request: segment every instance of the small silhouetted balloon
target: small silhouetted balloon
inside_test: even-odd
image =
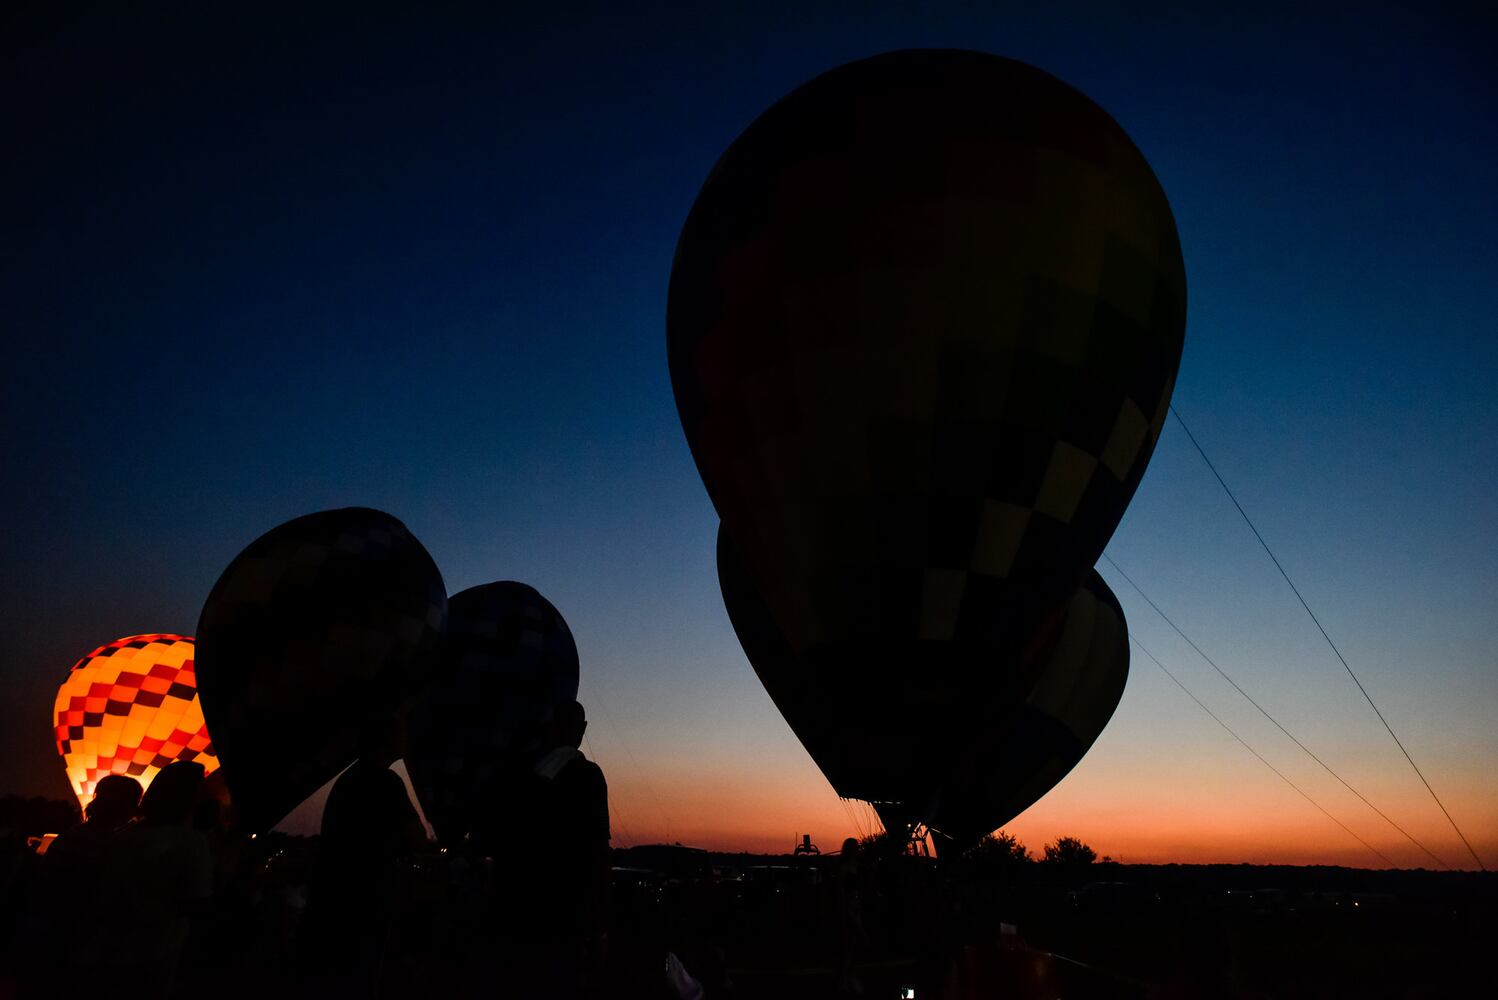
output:
[[[212,590],[202,610],[197,635],[197,674],[203,709],[241,822],[250,830],[268,828],[355,759],[360,731],[395,714],[418,687],[444,627],[447,600],[441,575],[427,551],[399,519],[367,508],[345,508],[304,516],[281,525],[253,542],[231,562]]]
[[[541,730],[554,706],[575,701],[579,683],[578,656],[574,639],[561,613],[535,589],[523,583],[502,581],[471,588],[450,597],[447,630],[427,689],[410,716],[407,766],[426,815],[444,842],[460,842],[472,822],[476,799],[507,760],[537,748]]]

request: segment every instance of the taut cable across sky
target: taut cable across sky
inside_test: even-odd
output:
[[[1425,776],[1374,701],[1366,688],[1353,671],[1350,665],[1328,633],[1267,543],[1223,478],[1181,416],[1172,404],[1171,411],[1196,450],[1254,535],[1286,583],[1292,591],[1349,676],[1353,681],[1379,720],[1433,799],[1477,864],[1480,870],[1487,871],[1485,866],[1475,850]],[[1356,793],[1362,798],[1361,793]],[[1338,775],[1338,781],[1342,780]]]

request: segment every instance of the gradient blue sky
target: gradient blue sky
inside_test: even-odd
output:
[[[1086,6],[845,4],[812,10],[759,3],[644,13],[552,5],[502,14],[166,16],[14,14],[3,41],[6,135],[0,301],[9,348],[0,594],[0,791],[67,795],[48,729],[52,696],[68,666],[96,644],[139,631],[192,631],[203,596],[236,551],[276,522],[349,503],[382,507],[404,519],[436,557],[451,591],[507,577],[536,585],[569,619],[581,649],[591,748],[611,777],[617,842],[677,839],[712,847],[787,848],[801,831],[828,845],[870,821],[835,797],[758,685],[722,611],[713,564],[715,520],[676,419],[665,361],[664,300],[676,232],[717,154],[769,103],[821,70],[887,49],[938,45],[982,49],[1034,63],[1083,90],[1120,120],[1155,168],[1177,215],[1191,288],[1187,340],[1175,402],[1486,861],[1498,864],[1498,341],[1498,201],[1492,15],[1357,5],[1356,10],[1116,13]],[[1174,422],[1108,552],[1213,657],[1319,754],[1446,861],[1472,862]],[[1136,656],[1124,702],[1090,757],[1011,828],[1032,845],[1069,833],[1124,859],[1380,863],[1225,735],[1143,656]],[[1424,857],[1262,721],[1104,564],[1137,635],[1234,728],[1345,823],[1401,865]]]

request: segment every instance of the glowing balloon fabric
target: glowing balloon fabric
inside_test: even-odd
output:
[[[572,634],[559,611],[537,591],[521,582],[502,581],[471,588],[451,597],[446,631],[425,694],[411,712],[406,764],[427,817],[443,841],[458,842],[468,832],[477,802],[505,760],[537,747],[541,727],[557,704],[576,700],[579,681],[578,653]]]
[[[400,521],[387,514],[361,507],[310,514],[283,524],[250,544],[225,570],[205,602],[198,626],[198,661],[204,711],[214,734],[228,787],[245,828],[268,829],[355,759],[361,732],[393,719],[419,687],[444,625],[447,599],[442,579],[428,552]]]
[[[84,808],[92,800],[98,779],[110,774],[129,775],[147,786],[162,767],[179,760],[197,761],[210,773],[219,766],[197,697],[193,638],[167,633],[130,636],[100,647],[75,664],[58,691],[55,707],[55,737],[74,790]]]

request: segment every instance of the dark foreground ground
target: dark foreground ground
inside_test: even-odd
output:
[[[705,1000],[831,997],[855,978],[863,996],[879,998],[1308,998],[1498,998],[1498,874],[1362,870],[1322,867],[1081,865],[936,861],[902,854],[865,854],[853,873],[836,857],[721,855],[672,846],[615,851],[607,966],[600,997],[670,997],[661,974],[667,954],[676,956],[703,988]],[[317,865],[317,840],[272,835],[242,846],[230,879],[194,919],[173,997],[351,996],[306,988],[308,877]],[[507,875],[528,859],[478,859],[435,851],[409,860],[390,896],[388,931],[368,944],[367,997],[506,997],[506,971],[487,956],[495,950],[492,908]],[[76,900],[51,898],[44,866],[30,849],[9,854],[0,899],[0,997],[97,996],[92,989],[57,994],[59,962],[80,911]],[[865,934],[849,933],[849,914],[855,914]]]
[[[1379,872],[1323,867],[1093,865],[1064,872],[1033,864],[1002,871],[959,869],[943,874],[926,859],[891,858],[864,876],[861,904],[870,940],[854,968],[866,996],[898,998],[908,988],[918,997],[1388,997],[1393,998],[1498,997],[1498,877],[1485,873],[1410,871]],[[673,938],[690,957],[708,936],[724,941],[730,980],[739,998],[835,996],[840,952],[836,864],[763,857],[733,866],[721,855],[712,866],[732,879],[669,877],[648,888]],[[632,905],[629,885],[621,884],[624,907]]]

